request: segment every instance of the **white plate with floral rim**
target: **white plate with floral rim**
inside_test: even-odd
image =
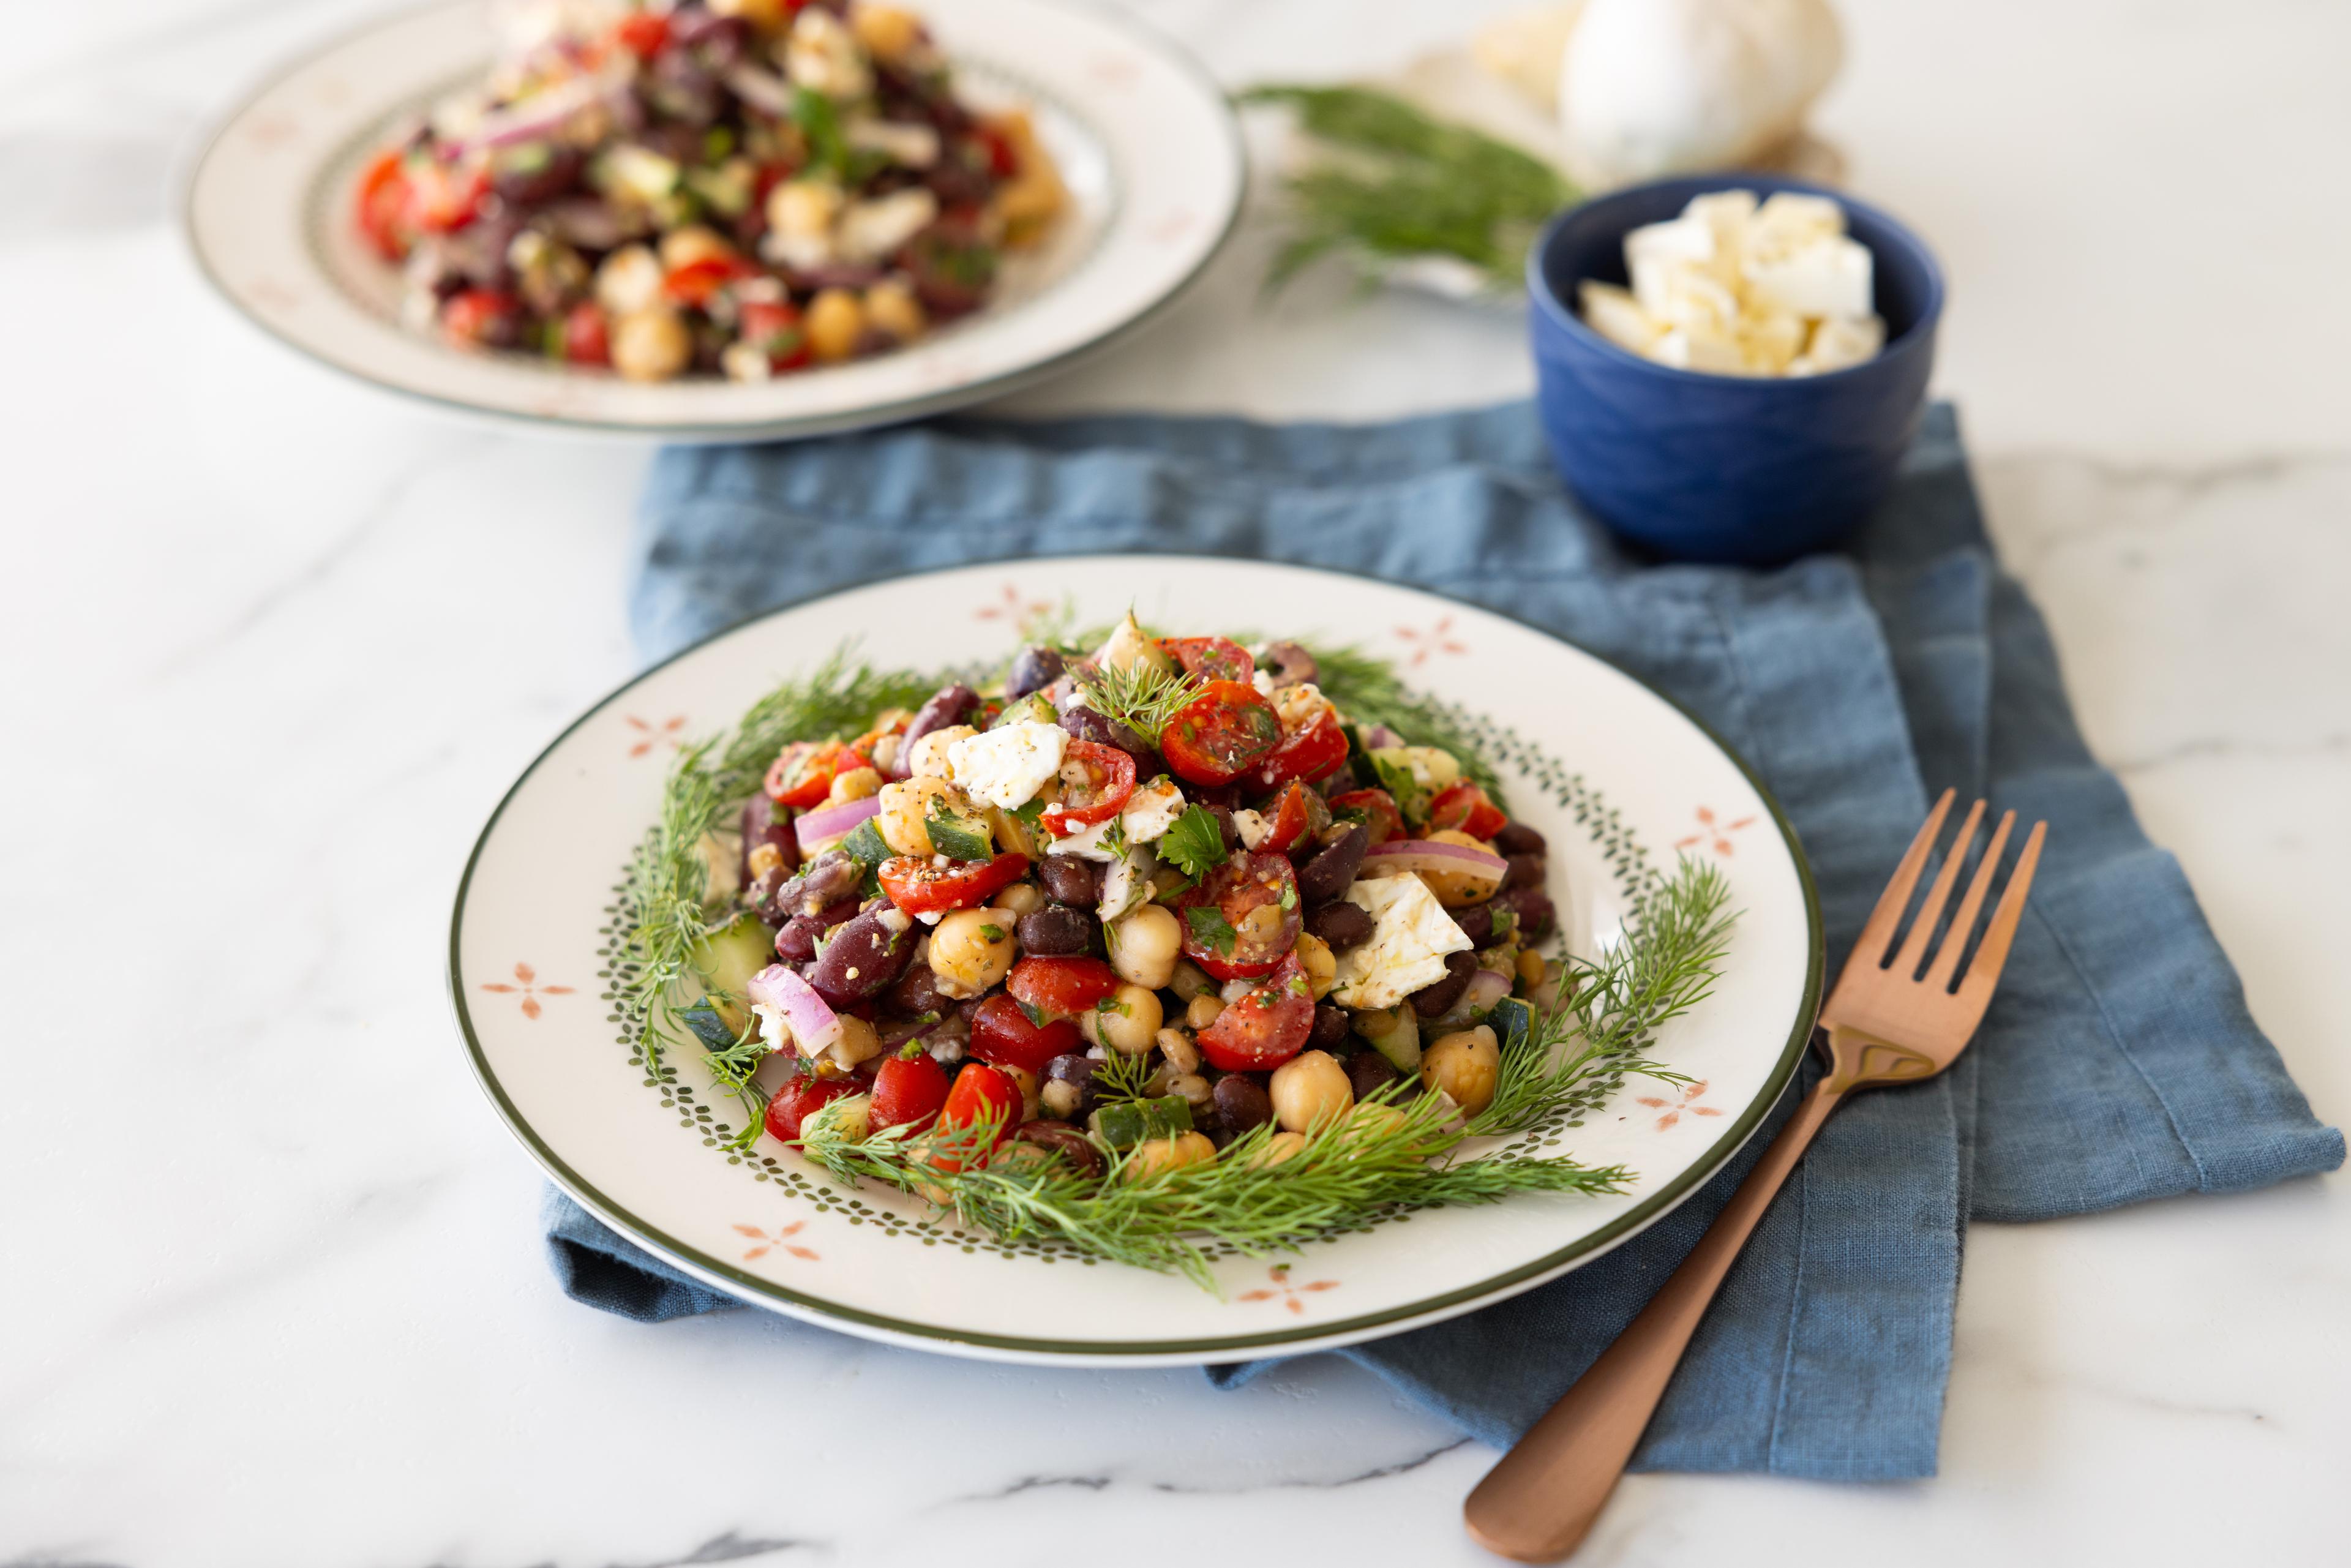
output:
[[[544,427],[640,434],[675,441],[793,437],[899,421],[993,396],[1058,371],[1150,319],[1199,274],[1233,230],[1246,180],[1238,132],[1223,94],[1181,50],[1112,8],[1066,0],[925,0],[917,8],[956,67],[960,92],[988,107],[1027,106],[1072,196],[1043,246],[1009,260],[988,307],[896,352],[749,385],[707,379],[644,385],[519,354],[467,354],[400,325],[398,271],[369,252],[347,219],[360,169],[392,125],[485,70],[493,41],[482,0],[455,0],[381,19],[319,48],[260,86],[218,126],[195,160],[183,193],[183,225],[199,267],[235,308],[291,348],[364,382],[457,411]]]
[[[1790,828],[1746,766],[1671,702],[1604,662],[1514,620],[1422,591],[1323,570],[1193,557],[1073,557],[943,570],[831,593],[724,632],[642,674],[577,720],[529,767],[495,811],[465,870],[452,926],[450,986],[472,1069],[510,1128],[558,1184],[636,1244],[744,1301],[884,1343],[988,1359],[1075,1364],[1186,1364],[1330,1348],[1443,1320],[1541,1283],[1595,1258],[1669,1211],[1736,1152],[1788,1083],[1809,1036],[1822,975],[1822,928],[1808,870]],[[660,809],[667,757],[683,739],[726,731],[756,699],[853,637],[893,665],[947,670],[1010,655],[1025,618],[1052,611],[1106,624],[1132,604],[1148,623],[1193,632],[1242,628],[1388,654],[1416,692],[1447,706],[1486,742],[1513,815],[1545,832],[1564,940],[1589,956],[1615,939],[1637,890],[1683,852],[1717,861],[1740,916],[1714,994],[1661,1032],[1650,1051],[1689,1082],[1627,1079],[1604,1102],[1529,1136],[1554,1151],[1636,1173],[1617,1196],[1521,1195],[1486,1207],[1423,1210],[1309,1240],[1290,1256],[1216,1258],[1213,1291],[1183,1279],[964,1231],[918,1198],[870,1185],[852,1189],[767,1135],[746,1155],[726,1146],[742,1112],[676,1050],[650,1073],[615,1009],[621,882]]]

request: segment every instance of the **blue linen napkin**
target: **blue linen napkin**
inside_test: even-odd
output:
[[[2259,1028],[2176,862],[2143,837],[2122,790],[2082,744],[2042,619],[1991,553],[1950,409],[1931,409],[1894,496],[1850,549],[1768,573],[1644,563],[1581,514],[1553,475],[1531,407],[1520,404],[1356,428],[1132,416],[1027,424],[959,420],[795,446],[665,451],[646,494],[632,621],[649,659],[766,607],[909,568],[1102,550],[1196,551],[1362,569],[1502,610],[1547,627],[1675,694],[1739,749],[1766,779],[1804,842],[1820,886],[1831,966],[1839,965],[1933,794],[1947,785],[2050,823],[2049,846],[2005,979],[1977,1043],[1953,1071],[1920,1086],[1858,1097],[1832,1120],[1736,1266],[1636,1455],[1635,1468],[1893,1480],[1933,1473],[1966,1221],[2047,1219],[2189,1192],[2236,1191],[2338,1167],[2344,1139],[2316,1121]],[[1760,1135],[1734,1166],[1647,1234],[1561,1281],[1468,1316],[1342,1352],[1488,1443],[1512,1441],[1584,1370],[1688,1250],[1765,1142]],[[550,1191],[546,1235],[565,1291],[589,1304],[649,1322],[740,1304],[671,1270]],[[1240,1384],[1270,1363],[1210,1369],[1218,1384]]]

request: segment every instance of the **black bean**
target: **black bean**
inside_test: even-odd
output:
[[[1481,949],[1491,946],[1499,939],[1496,928],[1493,906],[1489,903],[1454,908],[1448,912],[1456,924],[1470,940],[1474,947]]]
[[[1061,1155],[1070,1165],[1088,1175],[1099,1175],[1102,1168],[1102,1161],[1099,1151],[1088,1137],[1071,1123],[1050,1118],[1040,1118],[1023,1124],[1014,1134],[1015,1138]]]
[[[1546,840],[1541,832],[1522,823],[1510,821],[1496,833],[1492,841],[1497,852],[1506,856],[1520,854],[1541,854],[1547,848]]]
[[[1345,1065],[1352,1091],[1358,1102],[1397,1080],[1400,1076],[1395,1065],[1376,1050],[1364,1050],[1356,1052],[1347,1059]]]
[[[911,756],[911,748],[917,740],[935,731],[967,723],[979,706],[979,698],[973,689],[960,683],[952,683],[931,696],[914,716],[900,744],[901,768]]]
[[[1315,856],[1298,875],[1301,898],[1311,907],[1340,898],[1354,880],[1371,843],[1367,824],[1353,823],[1344,836]]]
[[[1061,904],[1048,904],[1019,918],[1016,927],[1019,946],[1024,952],[1051,956],[1082,955],[1093,945],[1100,925],[1094,915]]]
[[[1096,1064],[1086,1056],[1077,1053],[1065,1053],[1050,1060],[1047,1064],[1043,1077],[1045,1083],[1064,1083],[1073,1086],[1079,1092],[1078,1101],[1065,1113],[1069,1120],[1081,1122],[1099,1105],[1100,1095],[1095,1080]]]
[[[1294,642],[1280,641],[1267,644],[1258,661],[1259,667],[1265,671],[1277,687],[1314,681],[1319,678],[1319,664],[1308,651]]]
[[[838,1009],[870,999],[891,988],[904,974],[915,944],[907,917],[885,906],[853,916],[836,929],[820,952],[809,977],[810,985],[830,1006]]]
[[[1221,1125],[1228,1132],[1237,1135],[1274,1119],[1270,1094],[1265,1085],[1254,1077],[1244,1073],[1229,1073],[1218,1079],[1212,1089],[1212,1100]]]
[[[1519,936],[1522,942],[1536,942],[1551,934],[1556,925],[1556,907],[1551,897],[1539,886],[1510,888],[1493,900],[1495,905],[1510,907],[1517,918]]]
[[[1327,1001],[1317,1004],[1313,1025],[1306,1048],[1337,1053],[1345,1050],[1350,1040],[1351,1019],[1345,1009]]]
[[[1323,904],[1311,911],[1305,920],[1305,929],[1320,939],[1335,954],[1353,948],[1369,938],[1377,925],[1373,916],[1361,906],[1343,898]]]
[[[1099,903],[1102,871],[1095,863],[1071,854],[1049,854],[1040,863],[1038,874],[1048,895],[1061,904],[1080,906],[1092,906]]]
[[[1437,1018],[1447,1011],[1465,991],[1477,967],[1476,958],[1470,952],[1456,952],[1446,956],[1447,973],[1445,977],[1413,994],[1410,998],[1416,1011],[1423,1019]]]
[[[1540,852],[1506,855],[1507,869],[1502,886],[1503,890],[1523,887],[1541,888],[1547,875],[1547,857]]]
[[[911,963],[883,999],[883,1006],[893,1012],[909,1018],[949,1010],[951,1001],[938,988],[937,977],[927,962],[918,961]]]
[[[1050,685],[1063,673],[1064,662],[1061,653],[1048,646],[1031,644],[1014,657],[1007,678],[1006,692],[1008,699],[1016,699]]]

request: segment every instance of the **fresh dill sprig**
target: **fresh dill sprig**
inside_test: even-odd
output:
[[[1296,110],[1301,128],[1326,153],[1288,182],[1294,230],[1269,272],[1268,287],[1277,288],[1326,254],[1346,256],[1367,280],[1375,280],[1383,264],[1433,255],[1452,256],[1478,269],[1490,287],[1518,289],[1528,246],[1543,221],[1575,199],[1575,188],[1541,159],[1467,126],[1437,121],[1393,94],[1365,88],[1268,85],[1238,95],[1243,104],[1279,104]]]
[[[1150,738],[1155,745],[1174,714],[1200,692],[1202,683],[1181,670],[1167,670],[1139,664],[1120,670],[1085,664],[1073,672],[1084,706],[1113,723],[1127,726]]]
[[[1328,647],[1306,643],[1318,666],[1317,685],[1348,719],[1364,730],[1384,724],[1415,744],[1438,747],[1454,756],[1468,775],[1498,800],[1501,799],[1499,777],[1477,741],[1452,714],[1439,704],[1413,693],[1397,676],[1393,665],[1353,644]]]
[[[1148,1052],[1131,1054],[1113,1049],[1106,1049],[1102,1059],[1095,1063],[1092,1081],[1099,1096],[1104,1100],[1137,1100],[1151,1098],[1150,1081],[1153,1074],[1147,1063]]]

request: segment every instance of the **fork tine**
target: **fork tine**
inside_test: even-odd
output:
[[[1955,790],[1947,789],[1937,801],[1927,821],[1910,844],[1886,889],[1872,912],[1847,960],[1847,970],[1865,962],[1868,967],[1877,967],[1886,951],[1920,873],[1955,798]]]
[[[1988,1005],[2022,916],[2028,892],[2043,846],[2046,825],[2044,821],[2034,825],[1957,997],[1978,1018]]]
[[[2016,813],[2010,810],[2000,821],[1954,918],[1925,983],[1938,991],[1948,991],[1970,937],[2016,820]]]
[[[1969,852],[1974,842],[1987,805],[1980,798],[1972,804],[1920,909],[1892,969],[1904,980],[1914,978],[1923,966],[1928,942],[1933,935]]]

